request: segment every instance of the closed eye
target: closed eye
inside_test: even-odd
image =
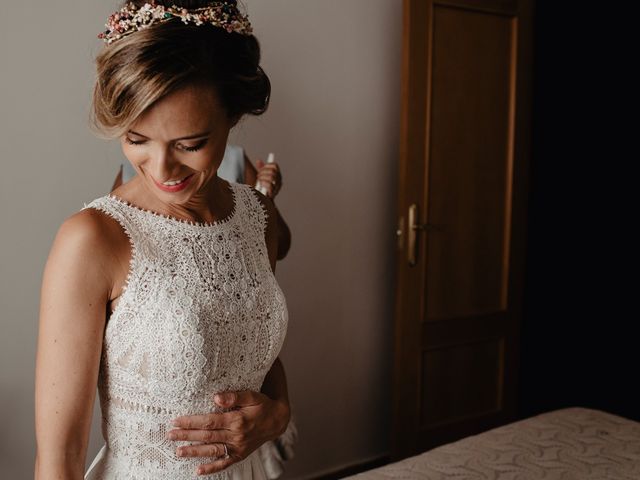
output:
[[[208,140],[209,139],[207,139],[194,146],[183,146],[185,145],[180,146],[180,149],[191,152],[193,152],[197,151],[201,149],[207,144]],[[128,144],[133,145],[141,145],[145,143],[146,142],[145,140],[135,141],[125,136],[125,140]]]
[[[205,140],[196,145],[191,147],[185,146],[181,147],[185,150],[190,152],[194,152],[199,150],[203,148],[207,143],[207,140]]]

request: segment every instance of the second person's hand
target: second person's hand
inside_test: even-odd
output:
[[[282,188],[282,174],[278,165],[277,162],[267,163],[260,159],[256,159],[257,180],[267,191],[266,195],[273,199]]]
[[[275,439],[284,432],[290,418],[290,406],[284,402],[275,400],[260,392],[247,390],[235,392],[225,392],[220,394],[225,401],[218,401],[214,398],[217,405],[231,410],[223,412],[213,412],[208,414],[184,416],[174,419],[176,428],[167,432],[167,439],[204,442],[204,444],[178,447],[177,452],[179,456],[190,457],[200,457],[217,456],[221,458],[213,463],[201,465],[196,473],[209,474],[220,471],[237,462],[246,458],[264,443]],[[225,455],[225,443],[227,447],[228,457]]]

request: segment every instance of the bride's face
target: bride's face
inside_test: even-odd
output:
[[[143,113],[121,138],[123,152],[133,166],[145,186],[164,202],[183,204],[199,194],[203,194],[208,186],[215,184],[218,168],[223,158],[229,132],[232,125],[213,87],[195,84],[184,87],[162,98]],[[181,183],[172,185],[176,180]]]

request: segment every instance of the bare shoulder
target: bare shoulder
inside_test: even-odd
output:
[[[265,239],[269,253],[270,262],[271,262],[272,269],[275,273],[275,265],[277,257],[278,242],[277,227],[278,229],[277,218],[277,211],[275,205],[272,200],[261,192],[254,188],[251,189],[258,198],[267,216],[267,225],[265,235]]]
[[[113,237],[117,233],[118,225],[116,221],[108,217],[108,215],[93,208],[88,208],[79,211],[65,219],[59,228],[54,244],[66,250],[70,249],[76,253],[80,253],[84,251],[92,252],[92,257],[96,260],[107,260],[110,256]]]
[[[88,208],[79,211],[65,219],[57,231],[49,256],[47,263],[49,270],[68,269],[82,269],[89,280],[90,277],[94,287],[101,290],[112,287],[113,281],[114,263],[117,263],[116,253],[124,235],[116,221],[104,213],[92,208]]]

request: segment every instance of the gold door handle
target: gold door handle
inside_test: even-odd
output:
[[[429,231],[440,230],[436,225],[427,223],[422,224],[418,222],[418,206],[414,203],[409,207],[408,216],[408,243],[407,258],[409,265],[413,267],[417,264],[417,259],[418,255],[417,251],[418,245],[418,231]]]

